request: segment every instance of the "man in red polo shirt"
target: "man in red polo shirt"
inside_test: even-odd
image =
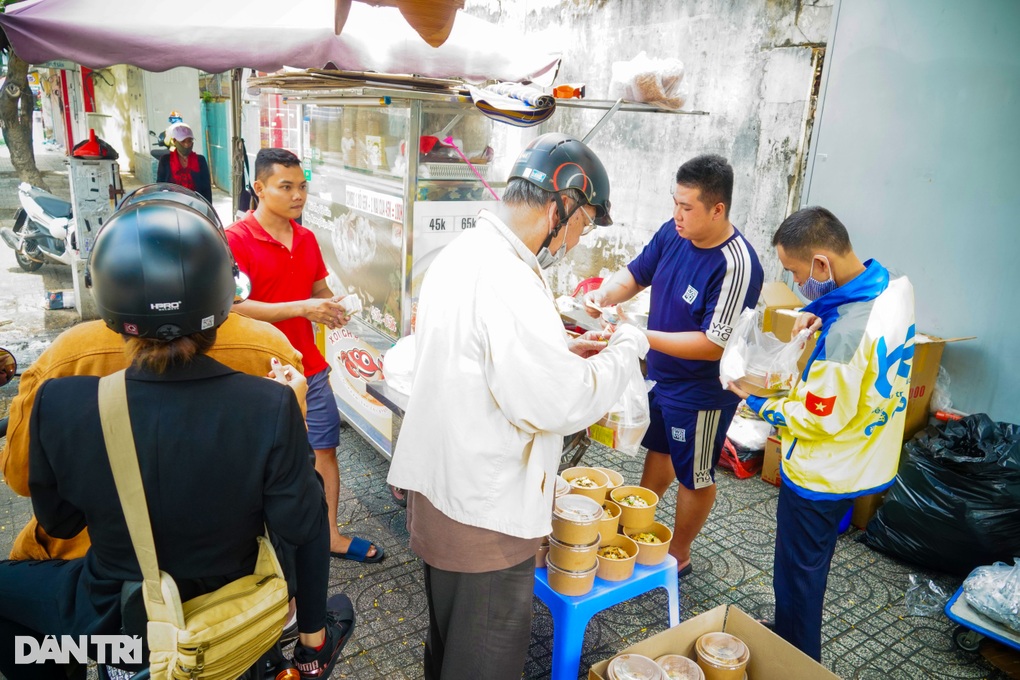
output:
[[[315,451],[315,468],[322,477],[331,523],[330,550],[333,557],[375,563],[383,558],[383,550],[365,539],[340,535],[336,523],[340,482],[336,451],[339,440],[340,418],[328,379],[330,368],[315,343],[311,322],[320,323],[331,329],[343,326],[350,318],[326,283],[327,271],[314,234],[293,220],[301,215],[307,196],[307,184],[298,157],[284,148],[260,149],[256,157],[253,190],[259,200],[258,207],[227,229],[227,238],[237,264],[251,279],[252,289],[248,299],[233,308],[240,313],[275,325],[301,354],[308,385],[306,419],[310,444]]]

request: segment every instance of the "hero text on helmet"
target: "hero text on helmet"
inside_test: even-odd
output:
[[[235,293],[232,257],[222,230],[205,215],[182,203],[172,200],[145,200],[120,208],[101,228],[91,252],[86,278],[93,291],[99,314],[109,328],[118,333],[145,338],[168,340],[217,327],[225,321],[234,301]]]
[[[509,179],[520,178],[550,192],[560,192],[567,189],[577,189],[584,195],[588,202],[596,208],[595,223],[602,227],[611,225],[609,192],[610,186],[608,175],[602,163],[587,145],[563,133],[546,133],[532,141],[519,156],[510,172]]]

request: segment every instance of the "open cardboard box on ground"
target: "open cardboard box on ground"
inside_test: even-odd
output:
[[[722,605],[625,649],[621,653],[639,654],[654,659],[665,654],[680,654],[696,660],[695,644],[699,637],[706,633],[723,631],[740,638],[750,649],[750,660],[746,669],[748,678],[752,680],[838,680],[838,676],[832,673],[733,605]],[[589,671],[589,680],[607,680],[607,669],[610,659],[606,659],[592,666]]]

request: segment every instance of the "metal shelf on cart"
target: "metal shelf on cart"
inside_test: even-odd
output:
[[[702,116],[710,115],[709,112],[697,110],[675,110],[665,109],[641,102],[622,101],[617,110],[631,112],[639,112]],[[603,110],[609,110],[615,108],[618,100],[569,99],[556,99],[557,107]]]
[[[469,95],[451,91],[415,90],[409,89],[366,86],[318,90],[294,90],[275,88],[264,88],[264,91],[283,96],[285,101],[305,101],[318,104],[347,104],[380,105],[380,99],[389,99],[388,105],[406,105],[402,100],[418,100],[462,104],[466,107],[473,107],[472,101]],[[574,99],[556,99],[556,106],[577,109],[608,110],[615,109],[620,111],[702,116],[710,115],[709,112],[697,110],[670,110],[639,102],[621,101],[618,107],[616,100]]]
[[[468,95],[449,91],[442,92],[396,88],[376,87],[349,87],[335,89],[313,90],[295,90],[275,88],[263,88],[265,92],[281,95],[285,101],[304,102],[323,105],[327,104],[342,105],[364,105],[377,106],[381,105],[406,106],[409,100],[416,100],[460,104],[467,108],[473,107],[471,99]]]

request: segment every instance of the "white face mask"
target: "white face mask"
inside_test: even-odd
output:
[[[556,253],[551,253],[547,246],[543,246],[537,254],[538,264],[543,269],[547,269],[562,259],[566,252],[566,239],[564,239]]]

